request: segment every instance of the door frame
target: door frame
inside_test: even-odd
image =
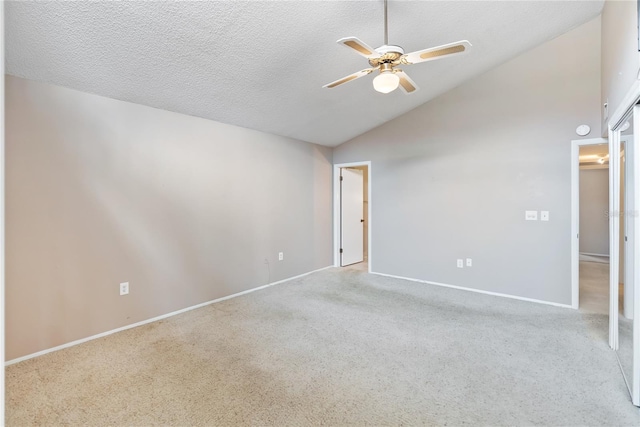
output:
[[[334,267],[340,267],[340,177],[340,169],[350,167],[367,166],[366,176],[368,184],[367,193],[367,206],[368,211],[367,234],[367,252],[368,272],[371,273],[372,269],[372,242],[371,238],[372,222],[372,196],[371,161],[357,162],[334,164],[333,171],[333,231],[334,235],[333,239]]]
[[[579,183],[580,179],[579,158],[579,151],[581,146],[605,144],[608,144],[608,140],[604,138],[594,138],[590,139],[572,140],[571,143],[571,251],[572,303],[571,305],[573,309],[579,309],[579,213]],[[611,182],[609,182],[609,188],[611,191]]]

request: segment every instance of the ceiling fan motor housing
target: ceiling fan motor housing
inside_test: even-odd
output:
[[[377,67],[383,64],[389,64],[396,65],[400,64],[402,56],[404,55],[404,50],[400,46],[388,45],[384,45],[375,49],[375,50],[380,56],[376,58],[370,58],[369,62],[372,67]]]

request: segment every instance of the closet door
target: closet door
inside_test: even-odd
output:
[[[636,250],[640,242],[640,222],[639,216],[640,184],[640,149],[637,136],[640,132],[640,107],[636,106],[611,134],[610,151],[610,176],[612,183],[610,233],[611,249],[613,253],[610,266],[611,283],[611,299],[610,314],[613,321],[613,337],[612,342],[634,405],[640,406],[640,288],[639,282],[640,270],[640,250]]]
[[[630,261],[634,265],[628,270],[633,271],[628,278],[631,284],[630,293],[633,315],[632,348],[633,346],[632,378],[630,382],[632,401],[634,405],[640,406],[640,289],[640,250],[637,250],[640,240],[639,204],[640,198],[640,148],[638,144],[638,135],[640,135],[640,106],[635,105],[631,127],[633,131],[630,139],[627,144],[630,148],[627,160],[628,178],[628,185],[632,186],[630,199],[628,203],[626,218],[631,225],[628,245],[635,249],[631,253]]]

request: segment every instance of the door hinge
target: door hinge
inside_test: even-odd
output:
[[[343,181],[343,177],[341,175],[340,177],[340,181]]]
[[[343,253],[343,249],[341,247],[340,249],[340,253],[342,254]]]

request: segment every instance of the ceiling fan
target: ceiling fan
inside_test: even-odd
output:
[[[399,46],[388,44],[387,0],[384,0],[384,45],[374,49],[355,37],[342,38],[336,42],[354,50],[369,60],[370,67],[323,86],[323,88],[332,88],[370,74],[378,69],[379,73],[373,80],[373,85],[375,90],[382,93],[388,93],[400,86],[407,95],[414,92],[419,88],[402,69],[396,67],[403,65],[408,65],[445,58],[464,53],[472,46],[469,41],[464,40],[405,54],[403,49]]]

